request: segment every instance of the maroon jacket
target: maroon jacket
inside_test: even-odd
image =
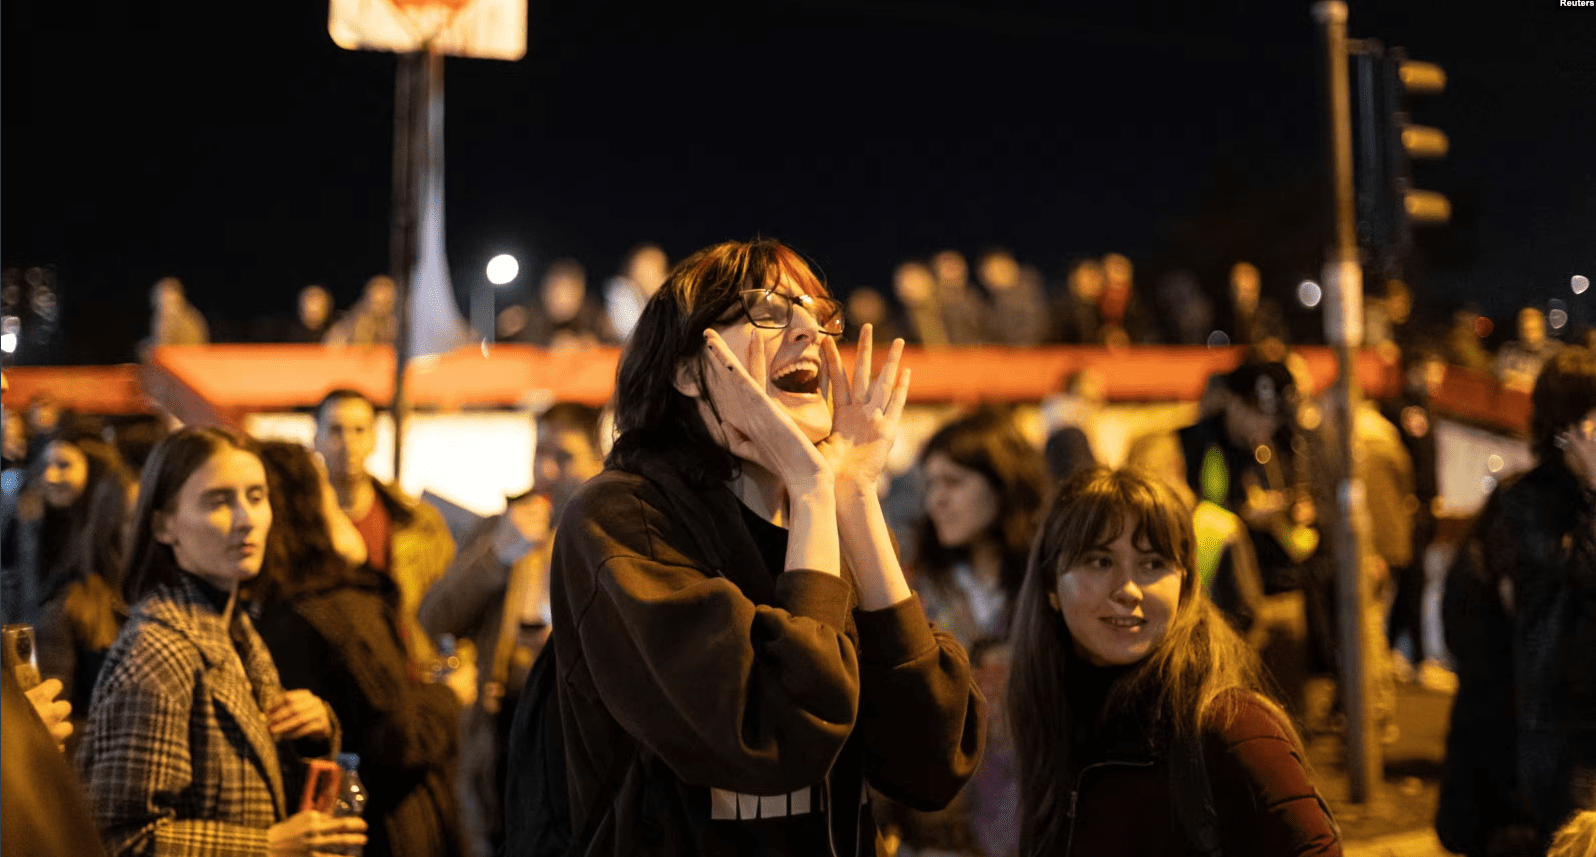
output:
[[[598,823],[588,855],[846,855],[879,853],[865,784],[912,806],[930,810],[946,804],[974,771],[985,734],[985,704],[971,679],[966,654],[952,638],[929,625],[916,599],[881,611],[859,611],[847,580],[814,571],[793,570],[771,577],[729,489],[689,487],[665,462],[650,463],[642,474],[609,469],[582,488],[562,516],[551,559],[551,606],[573,833]]]
[[[1341,854],[1339,836],[1308,779],[1300,749],[1278,721],[1256,697],[1238,692],[1222,697],[1204,741],[1203,752],[1216,812],[1220,847],[1224,857],[1334,857]],[[1066,856],[1197,855],[1175,813],[1168,756],[1146,751],[1125,752],[1116,747],[1103,758],[1082,768],[1075,777],[1071,842]]]

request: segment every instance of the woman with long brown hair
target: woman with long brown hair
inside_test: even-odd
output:
[[[293,759],[337,752],[338,728],[324,702],[304,689],[284,690],[268,651],[238,603],[239,584],[259,574],[272,521],[266,477],[256,443],[229,430],[208,427],[181,429],[158,444],[146,465],[132,521],[124,596],[134,607],[99,676],[77,760],[107,850],[111,855],[222,854],[310,855],[365,844],[364,823],[360,818],[332,818],[314,810],[294,812],[299,796],[288,791]]]
[[[1169,488],[1136,472],[1098,468],[1079,475],[1061,487],[1045,516],[1016,610],[1007,707],[1021,769],[1021,855],[1339,855],[1339,835],[1306,775],[1302,742],[1278,704],[1265,692],[1257,658],[1201,593],[1190,513]]]
[[[263,573],[249,587],[258,627],[285,684],[306,688],[330,704],[343,727],[343,752],[360,756],[360,774],[368,793],[366,856],[421,854],[442,857],[463,853],[461,828],[453,788],[461,700],[447,685],[425,683],[414,674],[401,637],[398,589],[391,578],[364,565],[364,542],[336,504],[336,496],[309,450],[296,442],[266,441],[260,450],[270,490],[274,524],[267,542]]]
[[[118,588],[122,573],[124,539],[133,480],[115,449],[90,433],[68,429],[47,437],[18,505],[16,516],[8,521],[3,539],[7,555],[8,599],[6,621],[24,621],[36,626],[39,673],[45,680],[58,679],[62,685],[61,698],[71,703],[73,727],[81,728],[97,673],[127,614]]]

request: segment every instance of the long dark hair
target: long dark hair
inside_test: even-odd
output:
[[[1071,738],[1077,718],[1092,717],[1100,723],[1113,712],[1133,709],[1144,713],[1152,737],[1167,747],[1191,747],[1200,741],[1204,724],[1225,713],[1212,704],[1221,693],[1237,688],[1257,694],[1289,731],[1289,719],[1267,695],[1258,659],[1201,591],[1191,513],[1167,486],[1136,471],[1099,468],[1084,472],[1063,485],[1051,503],[1039,533],[1014,616],[1011,669],[1007,691],[1008,713],[1020,768],[1021,854],[1051,854],[1063,851],[1068,823],[1068,793],[1078,761],[1072,758]],[[1120,537],[1127,515],[1134,523],[1133,538],[1183,569],[1178,606],[1160,643],[1115,683],[1101,712],[1071,711],[1065,687],[1080,663],[1065,618],[1051,606],[1048,595],[1084,551],[1107,544]]]
[[[268,534],[261,574],[247,584],[247,597],[263,603],[289,598],[308,589],[338,584],[350,578],[350,565],[335,549],[327,522],[320,474],[310,451],[299,443],[267,440],[260,445],[260,456],[266,473],[274,524]]]
[[[955,464],[980,474],[998,497],[998,510],[987,535],[1002,547],[1001,584],[1012,604],[1024,579],[1029,549],[1039,521],[1047,486],[1045,466],[1041,455],[1021,433],[1008,411],[988,405],[945,424],[927,441],[918,459],[922,468],[932,455],[942,454]],[[917,527],[915,569],[936,585],[945,586],[952,568],[970,555],[968,546],[949,547],[942,545],[929,516],[922,515]]]
[[[126,570],[122,585],[124,598],[131,606],[158,586],[176,583],[180,571],[172,548],[155,538],[155,514],[171,514],[182,488],[190,476],[221,450],[232,448],[260,457],[257,444],[247,436],[222,427],[183,427],[163,439],[151,453],[140,480],[139,495],[129,527],[130,531]]]
[[[616,442],[606,463],[625,469],[635,468],[646,456],[663,454],[671,457],[688,483],[705,487],[726,481],[738,474],[739,460],[717,442],[699,414],[697,399],[681,393],[676,386],[679,371],[686,371],[715,412],[703,366],[704,332],[738,304],[741,290],[774,287],[784,275],[808,295],[829,296],[823,284],[799,253],[773,239],[761,238],[746,242],[727,242],[697,251],[674,266],[665,283],[646,304],[620,362],[614,393]]]
[[[45,452],[35,464],[36,473],[42,472],[50,445],[59,443],[74,448],[84,456],[87,466],[85,486],[69,507],[63,510],[45,509],[45,526],[65,526],[64,549],[53,568],[36,570],[43,580],[42,593],[45,600],[63,587],[96,573],[115,590],[122,575],[132,477],[115,448],[93,436],[62,432],[48,438],[42,448]]]
[[[1536,379],[1532,392],[1531,438],[1534,454],[1539,462],[1560,461],[1562,450],[1557,447],[1557,435],[1580,422],[1591,409],[1596,407],[1596,353],[1579,346],[1566,346],[1548,359]]]

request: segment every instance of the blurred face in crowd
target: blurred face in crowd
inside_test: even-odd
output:
[[[299,304],[298,308],[300,320],[305,327],[314,330],[320,328],[328,319],[331,309],[331,298],[326,290],[318,286],[308,286],[299,293]]]
[[[43,434],[54,430],[60,423],[60,409],[52,400],[41,398],[31,403],[28,408],[27,415],[28,428],[35,434]]]
[[[3,414],[4,448],[4,458],[19,461],[23,459],[27,452],[27,443],[26,426],[20,414],[6,409]]]
[[[1259,299],[1260,279],[1258,269],[1249,263],[1241,262],[1233,266],[1231,274],[1231,287],[1233,303],[1235,307],[1249,311],[1255,309]]]
[[[260,570],[264,556],[265,540],[272,521],[265,474],[260,459],[251,453],[231,447],[223,447],[185,481],[170,509],[155,513],[155,539],[171,547],[179,567],[220,589],[231,589],[235,583],[254,577]]]
[[[580,429],[556,425],[539,425],[537,432],[534,460],[534,483],[540,490],[559,491],[570,491],[599,473],[603,467],[602,459],[586,433]]]
[[[996,292],[1009,290],[1020,282],[1020,267],[1013,256],[1005,252],[988,253],[982,260],[978,274],[982,283],[988,290]]]
[[[580,311],[585,297],[585,281],[582,276],[568,272],[551,273],[543,284],[542,295],[544,308],[550,319],[556,322],[565,322],[575,318]]]
[[[626,276],[642,289],[645,295],[652,296],[663,284],[668,274],[668,260],[663,250],[653,246],[641,248],[633,257]]]
[[[968,279],[968,266],[962,254],[953,250],[945,250],[938,253],[933,257],[932,266],[937,284],[944,288],[961,288],[967,285]]]
[[[85,489],[89,470],[87,458],[81,450],[73,444],[58,440],[50,443],[45,452],[44,467],[41,477],[44,499],[51,508],[63,509],[72,505]]]
[[[1526,307],[1518,313],[1519,341],[1531,345],[1537,345],[1545,341],[1545,317],[1539,310]]]
[[[899,299],[905,306],[914,307],[923,305],[930,300],[934,289],[934,281],[930,271],[925,265],[915,262],[901,264],[897,269],[894,278],[894,288]]]
[[[1114,541],[1086,548],[1058,578],[1055,590],[1048,595],[1053,608],[1061,613],[1070,631],[1076,653],[1095,666],[1121,666],[1135,663],[1148,655],[1167,632],[1178,607],[1183,569],[1135,537],[1138,521],[1128,514]]]
[[[853,290],[848,297],[847,312],[850,321],[856,324],[868,323],[878,325],[886,319],[887,307],[883,296],[873,288],[862,287]]]
[[[939,545],[950,548],[968,548],[988,535],[995,523],[999,514],[1000,499],[995,489],[981,473],[958,464],[940,451],[927,456],[925,465],[926,485],[926,513],[935,530]]]
[[[1270,443],[1279,426],[1279,420],[1238,394],[1231,393],[1226,411],[1226,426],[1233,441],[1246,448],[1253,448]]]
[[[396,306],[397,292],[396,285],[390,277],[381,275],[370,278],[367,283],[364,294],[364,300],[370,312],[377,315],[386,315],[394,312]]]
[[[336,482],[364,476],[366,472],[366,462],[375,449],[375,414],[371,405],[359,398],[342,398],[327,404],[318,423],[315,441],[316,450],[322,455],[330,479]]]
[[[1119,289],[1129,288],[1133,277],[1133,267],[1129,259],[1121,254],[1112,253],[1105,256],[1103,260],[1103,270],[1107,285]]]
[[[1073,295],[1089,303],[1094,302],[1101,296],[1104,288],[1104,275],[1102,267],[1096,261],[1086,261],[1079,264],[1072,270],[1069,280],[1069,289]]]
[[[173,277],[166,277],[157,282],[153,291],[152,302],[157,312],[164,314],[175,313],[181,308],[184,302],[183,288],[181,282]]]

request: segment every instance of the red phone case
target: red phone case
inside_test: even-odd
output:
[[[332,811],[341,783],[341,769],[334,761],[322,759],[309,759],[305,786],[300,806],[301,811],[313,809],[324,813]]]

